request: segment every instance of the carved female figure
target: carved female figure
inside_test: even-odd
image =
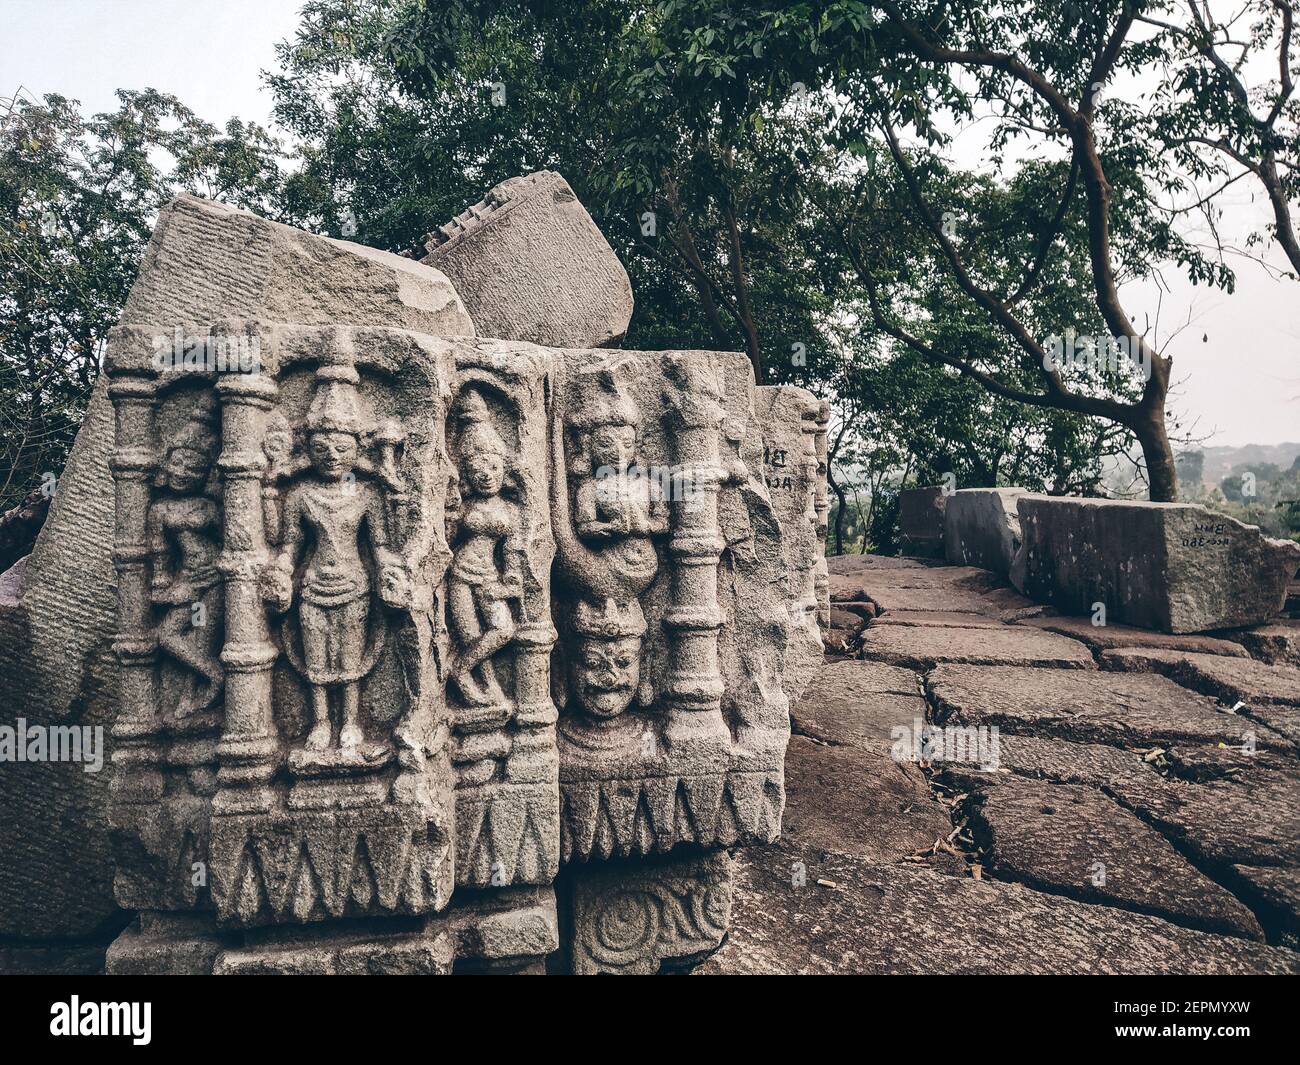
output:
[[[411,582],[399,555],[390,549],[383,497],[374,482],[356,477],[362,424],[357,408],[355,371],[346,367],[327,367],[317,373],[322,379],[307,418],[307,446],[312,471],[290,489],[285,500],[281,534],[282,548],[265,574],[264,594],[276,610],[289,610],[294,598],[294,572],[306,552],[298,589],[298,621],[302,642],[301,670],[309,686],[311,724],[304,746],[315,753],[329,749],[333,736],[329,693],[338,692],[339,713],[338,750],[356,757],[364,738],[359,718],[360,681],[374,665],[379,640],[370,638],[372,583],[365,550],[379,574],[379,598],[395,608],[409,604]]]
[[[506,701],[491,658],[514,638],[516,625],[509,601],[523,597],[523,551],[519,536],[520,518],[518,505],[503,496],[507,467],[507,450],[480,392],[468,390],[461,397],[459,417],[463,424],[458,440],[459,470],[463,502],[449,576],[448,601],[450,620],[458,649],[450,673],[466,702],[477,705],[497,705]]]
[[[155,481],[160,493],[148,508],[147,537],[152,565],[150,601],[166,610],[157,630],[158,646],[190,670],[192,675],[176,706],[174,716],[181,719],[212,706],[223,688],[223,675],[218,657],[223,613],[222,587],[216,566],[222,517],[216,500],[203,494],[217,450],[216,407],[210,394],[199,401],[186,422],[170,442]]]

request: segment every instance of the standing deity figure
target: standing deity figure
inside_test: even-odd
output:
[[[160,492],[147,511],[147,538],[151,560],[150,600],[165,611],[157,631],[158,646],[191,672],[173,715],[179,720],[213,705],[223,688],[223,675],[219,659],[223,605],[222,588],[217,563],[220,548],[221,514],[217,501],[205,493],[218,445],[216,404],[211,394],[205,394],[191,412],[187,421],[171,439],[154,482]]]
[[[523,598],[523,552],[518,505],[503,495],[507,477],[508,449],[494,425],[485,400],[477,390],[463,392],[457,416],[461,426],[457,442],[462,508],[453,539],[453,558],[449,574],[448,605],[452,630],[457,646],[450,673],[466,702],[475,706],[500,705],[507,701],[491,658],[513,640],[517,625],[509,602]]]
[[[301,658],[296,655],[289,624],[285,626],[285,650],[308,683],[310,726],[305,742],[306,751],[323,752],[334,742],[330,695],[335,692],[338,708],[337,749],[346,757],[364,759],[379,752],[363,752],[364,735],[360,720],[360,682],[373,668],[384,639],[385,618],[372,618],[372,566],[378,577],[378,598],[395,609],[409,605],[412,583],[399,553],[391,549],[384,498],[373,480],[358,477],[363,424],[358,407],[356,370],[345,366],[326,366],[317,371],[318,386],[306,419],[309,470],[290,488],[284,501],[280,550],[264,574],[264,596],[276,611],[289,611],[295,598],[295,573],[307,553],[297,580],[297,626],[301,634]]]

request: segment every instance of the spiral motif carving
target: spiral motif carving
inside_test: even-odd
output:
[[[659,907],[653,895],[644,891],[618,890],[602,899],[592,921],[591,952],[598,961],[616,967],[625,966],[647,955],[659,939],[660,923]]]

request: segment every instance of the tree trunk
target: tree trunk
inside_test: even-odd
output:
[[[1175,464],[1163,417],[1163,411],[1157,411],[1139,419],[1130,426],[1142,449],[1147,471],[1150,500],[1154,502],[1178,502],[1178,491]]]

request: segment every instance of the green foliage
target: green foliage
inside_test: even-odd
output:
[[[118,110],[84,119],[75,102],[59,96],[6,101],[0,116],[0,512],[16,503],[62,467],[99,369],[104,341],[125,300],[158,209],[181,188],[277,216],[280,181],[277,144],[259,127],[232,120],[223,132],[197,118],[172,97],[146,89],[120,92]]]

